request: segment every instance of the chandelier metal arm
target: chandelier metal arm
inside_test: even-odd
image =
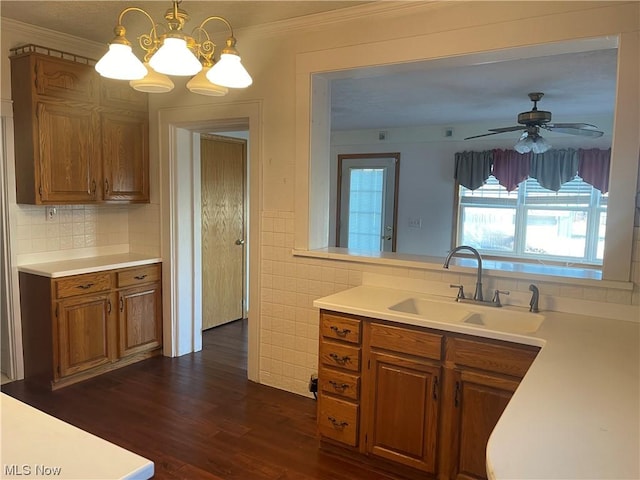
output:
[[[205,18],[201,23],[198,28],[200,29],[204,29],[205,24],[209,22],[211,20],[217,20],[221,21],[226,24],[229,30],[230,36],[231,37],[233,37],[233,29],[231,25],[224,17],[218,16],[212,16]]]
[[[126,30],[123,24],[123,20],[125,15],[131,12],[140,12],[151,22],[151,29],[150,33],[141,35],[138,40],[141,48],[146,52],[145,61],[148,61],[149,57],[156,51],[159,41],[157,33],[156,24],[153,19],[144,9],[137,7],[128,7],[121,11],[118,17],[118,23],[114,30],[116,37],[111,43],[121,43],[129,45],[131,44],[125,37]]]

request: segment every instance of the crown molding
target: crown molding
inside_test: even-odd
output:
[[[2,45],[2,49],[8,53],[8,50],[28,43],[40,44],[90,58],[100,58],[105,51],[106,45],[98,42],[91,41],[64,33],[36,26],[15,20],[6,18],[1,18],[1,27],[4,35],[8,34],[12,37],[20,38],[24,38],[24,41],[19,41],[15,44],[6,45]]]
[[[436,0],[424,1],[378,1],[350,7],[272,22],[260,25],[256,25],[233,29],[246,35],[265,36],[279,35],[314,29],[320,29],[329,25],[334,26],[338,24],[355,20],[360,20],[364,18],[381,17],[390,18],[415,14],[436,8],[447,8],[451,2],[445,2]]]

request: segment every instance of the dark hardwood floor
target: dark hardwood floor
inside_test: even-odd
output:
[[[364,479],[371,480],[396,478],[355,461],[337,457],[320,450],[316,430],[316,404],[314,400],[247,381],[246,321],[241,320],[204,332],[203,351],[176,358],[156,357],[53,392],[35,388],[20,381],[2,385],[2,391],[54,416],[152,460],[155,464],[156,479]]]

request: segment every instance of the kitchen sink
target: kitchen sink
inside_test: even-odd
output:
[[[452,323],[458,323],[463,321],[469,315],[469,311],[452,302],[440,302],[423,298],[411,297],[388,308],[391,310],[416,315],[432,321]]]
[[[497,307],[455,303],[454,301],[442,302],[425,298],[411,297],[389,307],[390,310],[418,316],[427,320],[446,323],[464,324],[471,327],[520,334],[534,333],[539,329],[544,319],[544,315],[520,311],[514,307]]]

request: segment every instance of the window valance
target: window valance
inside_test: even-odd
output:
[[[505,150],[497,149],[477,152],[471,151],[455,153],[455,171],[454,178],[462,185],[473,191],[483,185],[491,174],[509,191],[515,190],[520,183],[530,177],[536,179],[542,187],[557,192],[563,184],[573,179],[576,175],[599,190],[604,194],[608,192],[611,149],[569,149],[552,149],[540,154],[527,153],[522,155],[513,150]]]

